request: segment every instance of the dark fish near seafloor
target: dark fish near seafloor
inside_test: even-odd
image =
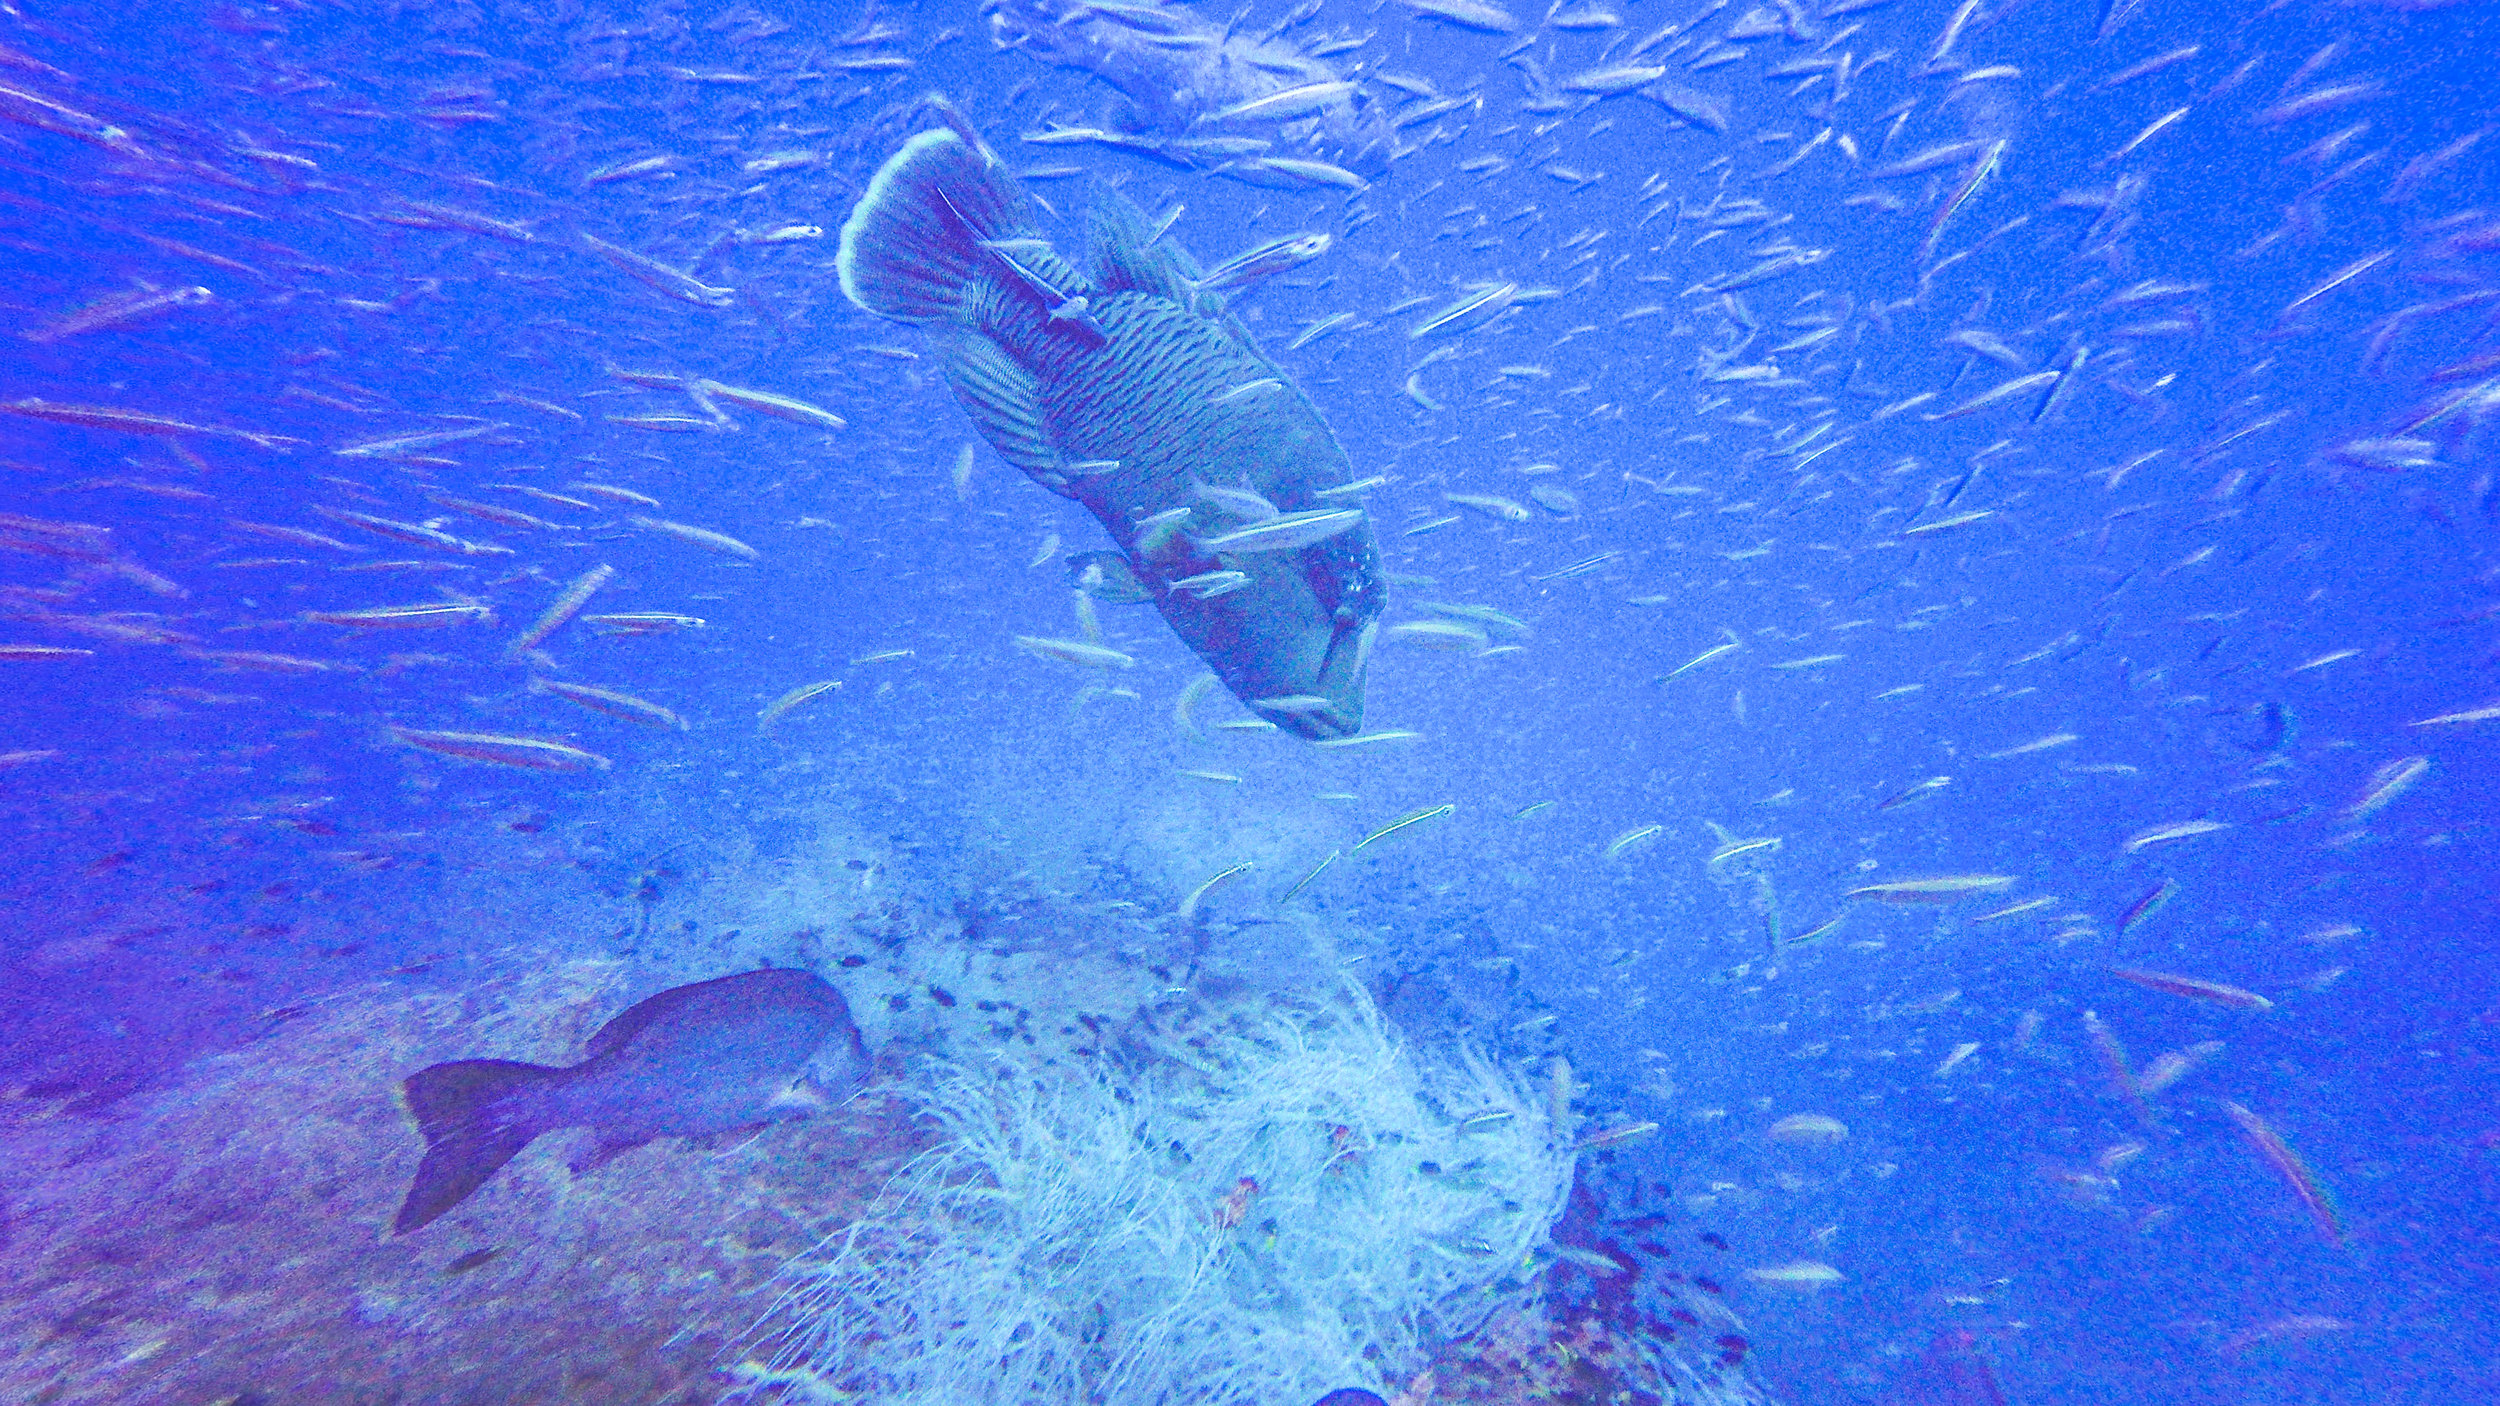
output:
[[[803,971],[766,969],[667,989],[628,1008],[590,1036],[582,1064],[561,1068],[489,1058],[432,1065],[405,1080],[403,1096],[427,1143],[427,1151],[393,1226],[395,1235],[413,1231],[450,1211],[542,1133],[576,1126],[593,1128],[598,1141],[574,1166],[580,1172],[660,1136],[702,1136],[799,1116],[836,1104],[856,1089],[870,1066],[841,993],[821,978]]]
[[[1106,191],[1093,210],[1090,277],[1064,260],[1044,241],[1016,178],[958,115],[945,108],[950,127],[914,135],[877,173],[843,227],[838,265],[845,294],[866,311],[926,328],[937,343],[956,398],[1001,456],[1053,491],[1086,505],[1120,546],[1134,578],[1176,632],[1244,703],[1293,698],[1295,709],[1267,713],[1280,726],[1312,740],[1347,736],[1360,730],[1365,664],[1386,595],[1370,525],[1360,512],[1317,495],[1353,480],[1349,459],[1314,406],[1257,347],[1217,295],[1199,290],[1196,262],[1155,235],[1133,203]],[[1235,570],[1248,581],[1211,594],[1174,585]]]

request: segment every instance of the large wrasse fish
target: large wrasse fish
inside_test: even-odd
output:
[[[395,1235],[414,1231],[454,1208],[541,1134],[569,1127],[591,1127],[598,1140],[575,1165],[582,1172],[659,1136],[703,1136],[800,1116],[828,1107],[855,1092],[870,1063],[841,994],[825,980],[805,971],[778,969],[745,973],[663,990],[616,1015],[589,1038],[582,1063],[562,1068],[489,1058],[431,1065],[406,1079],[402,1093],[428,1147],[393,1227]]]
[[[1270,720],[1313,741],[1353,735],[1360,729],[1365,665],[1386,595],[1369,521],[1318,494],[1354,479],[1349,460],[1315,407],[1258,348],[1216,295],[1198,290],[1199,266],[1169,242],[1159,242],[1133,203],[1106,191],[1093,212],[1090,277],[1061,258],[1044,240],[1014,175],[949,109],[950,128],[915,135],[878,171],[842,229],[838,268],[845,293],[863,310],[925,328],[937,343],[956,398],[1001,457],[1094,513],[1170,626],[1241,701],[1295,699]],[[1236,571],[1220,592],[1175,587]]]

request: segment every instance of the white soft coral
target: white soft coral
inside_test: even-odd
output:
[[[1055,1403],[1272,1403],[1309,1400],[1349,1383],[1380,1387],[1421,1369],[1432,1350],[1529,1292],[1518,1269],[1561,1209],[1572,1177],[1568,1134],[1518,1079],[1471,1052],[1436,1060],[1401,1044],[1363,993],[1351,985],[1324,1002],[1249,1003],[1168,1013],[1121,1066],[927,1064],[918,1096],[941,1141],[896,1177],[871,1212],[791,1269],[778,1362],[871,1400],[1051,1406]]]

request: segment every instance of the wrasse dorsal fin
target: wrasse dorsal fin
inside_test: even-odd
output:
[[[1090,216],[1089,245],[1096,283],[1104,293],[1130,290],[1165,299],[1185,307],[1192,307],[1192,284],[1202,275],[1194,260],[1174,243],[1155,239],[1155,230],[1141,210],[1122,193],[1107,189],[1097,192]]]

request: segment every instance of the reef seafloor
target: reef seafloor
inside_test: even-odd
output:
[[[1352,1386],[1394,1402],[1759,1402],[1726,1307],[1619,1246],[1568,1077],[1382,1012],[1362,969],[1317,921],[1226,943],[1133,905],[1038,894],[935,902],[782,865],[716,875],[710,941],[566,957],[521,944],[472,961],[456,991],[385,981],[333,993],[100,1112],[17,1099],[0,1130],[15,1186],[0,1272],[15,1288],[0,1304],[0,1398],[30,1402],[620,1402],[1307,1403]],[[568,1066],[603,1023],[656,988],[762,964],[811,967],[841,990],[874,1057],[866,1083],[830,1110],[699,1140],[664,1139],[593,1166],[585,1131],[541,1135],[439,1220],[402,1235],[391,1224],[424,1148],[395,1090],[416,1069],[474,1055]]]

